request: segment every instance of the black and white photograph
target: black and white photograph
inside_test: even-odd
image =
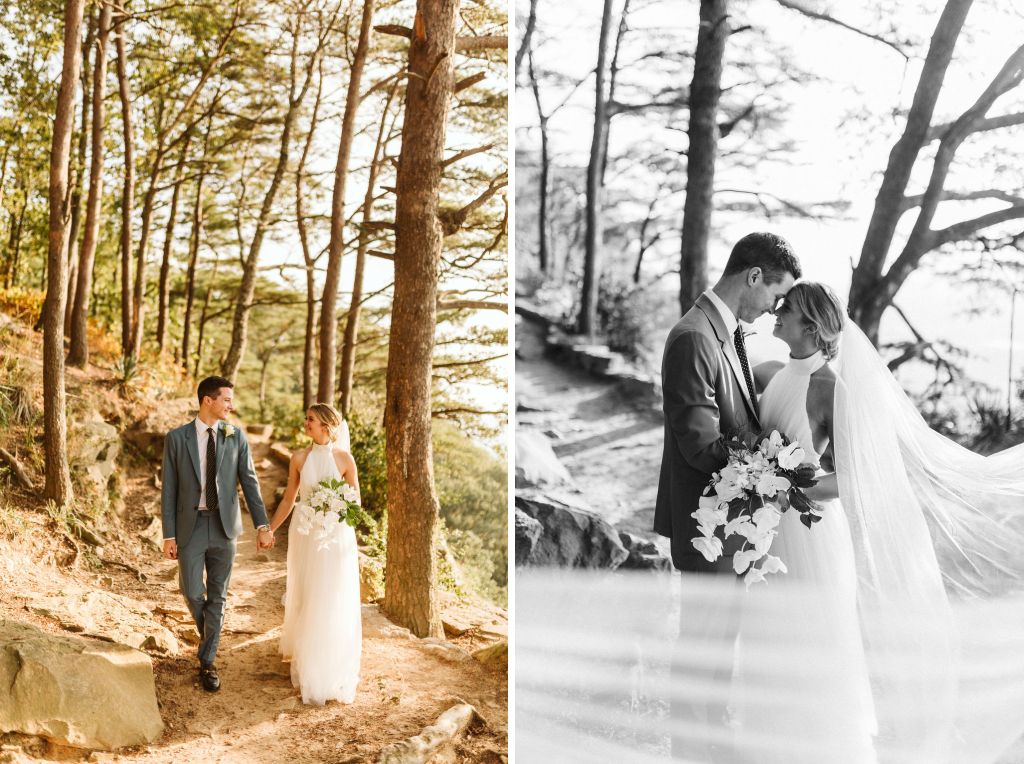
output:
[[[1024,761],[1024,211],[1024,3],[1019,0],[925,0],[907,3],[812,0],[516,0],[512,74],[515,91],[514,737],[516,762],[685,762],[707,764],[1016,764]]]

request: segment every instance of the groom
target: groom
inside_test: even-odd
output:
[[[727,452],[723,438],[759,432],[757,398],[740,322],[751,323],[765,313],[773,312],[801,274],[800,264],[787,240],[772,233],[751,233],[739,240],[732,251],[722,276],[715,286],[703,293],[669,333],[663,357],[662,375],[665,424],[664,450],[655,512],[654,531],[670,538],[673,564],[686,573],[735,575],[732,565],[737,544],[727,544],[723,555],[712,563],[693,547],[691,539],[700,536],[694,514],[713,473],[727,465]],[[720,666],[705,664],[695,673],[692,656],[682,656],[673,664],[672,677],[680,687],[696,679],[718,685],[730,682],[732,648],[738,629],[738,601],[727,596],[695,612],[695,606],[681,612],[680,644],[707,648],[710,654],[719,654]],[[678,701],[672,703],[671,716],[680,725],[672,740],[672,757],[702,761],[730,761],[729,752],[723,747],[725,704]]]
[[[249,445],[241,429],[224,424],[233,408],[232,382],[219,376],[210,376],[198,385],[199,414],[196,419],[168,433],[164,449],[162,497],[162,514],[165,556],[179,563],[179,587],[186,600],[201,638],[198,653],[202,683],[207,692],[218,691],[220,684],[214,661],[225,616],[227,592],[236,550],[236,539],[243,531],[235,481],[241,485],[250,515],[258,531],[257,544],[260,549],[272,549],[274,542],[254,468]]]

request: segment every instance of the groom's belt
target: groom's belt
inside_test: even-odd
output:
[[[215,511],[204,507],[197,507],[196,510],[197,514],[202,515],[212,515]]]

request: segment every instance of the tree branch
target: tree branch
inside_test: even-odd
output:
[[[904,58],[904,60],[909,60],[909,56],[903,50],[899,44],[841,21],[830,15],[814,11],[792,0],[775,0],[783,7],[795,11],[809,18],[834,24],[864,37],[881,43],[891,48]]]
[[[439,364],[433,364],[432,368],[436,369],[441,368],[448,368],[481,364],[507,357],[507,353],[481,359],[465,361],[443,363]]]
[[[478,148],[466,150],[460,152],[442,163],[442,167],[446,167],[456,162],[475,154],[487,151],[494,147],[493,143]]]
[[[508,312],[508,303],[498,303],[481,300],[454,300],[452,301],[437,301],[437,311],[468,309],[479,310],[491,309],[489,310],[499,310],[507,314]]]
[[[459,231],[469,216],[489,200],[502,188],[508,185],[508,174],[506,171],[490,182],[486,191],[463,208],[455,211],[446,210],[438,213],[438,217],[442,225],[444,236],[450,236]]]
[[[464,407],[451,408],[435,410],[431,412],[431,417],[443,417],[447,415],[463,413],[477,415],[504,415],[508,413],[506,409],[490,411],[480,410]]]
[[[453,93],[458,93],[480,82],[486,78],[486,72],[478,72],[478,73],[459,81],[454,85]]]
[[[968,239],[979,230],[1007,221],[1024,218],[1024,203],[1009,207],[955,224],[943,229],[931,232],[930,250],[945,244]]]
[[[454,49],[458,52],[487,49],[507,49],[508,45],[507,35],[489,35],[487,36],[457,36]],[[412,28],[394,24],[374,26],[375,31],[384,34],[403,37],[411,40],[413,33]]]
[[[1006,127],[1024,124],[1024,112],[1018,112],[980,120],[972,126],[971,133],[983,132]],[[926,144],[942,138],[945,134],[955,123],[949,122],[933,126],[929,129],[926,139]]]
[[[970,201],[986,199],[998,199],[1013,205],[1024,204],[1024,198],[998,189],[988,189],[972,192],[964,192],[944,191],[939,201]],[[921,205],[924,198],[923,194],[904,197],[900,212],[905,212]]]

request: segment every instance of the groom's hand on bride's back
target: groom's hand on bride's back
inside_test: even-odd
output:
[[[177,548],[175,539],[169,539],[164,541],[164,546],[163,551],[168,560],[177,560]]]

